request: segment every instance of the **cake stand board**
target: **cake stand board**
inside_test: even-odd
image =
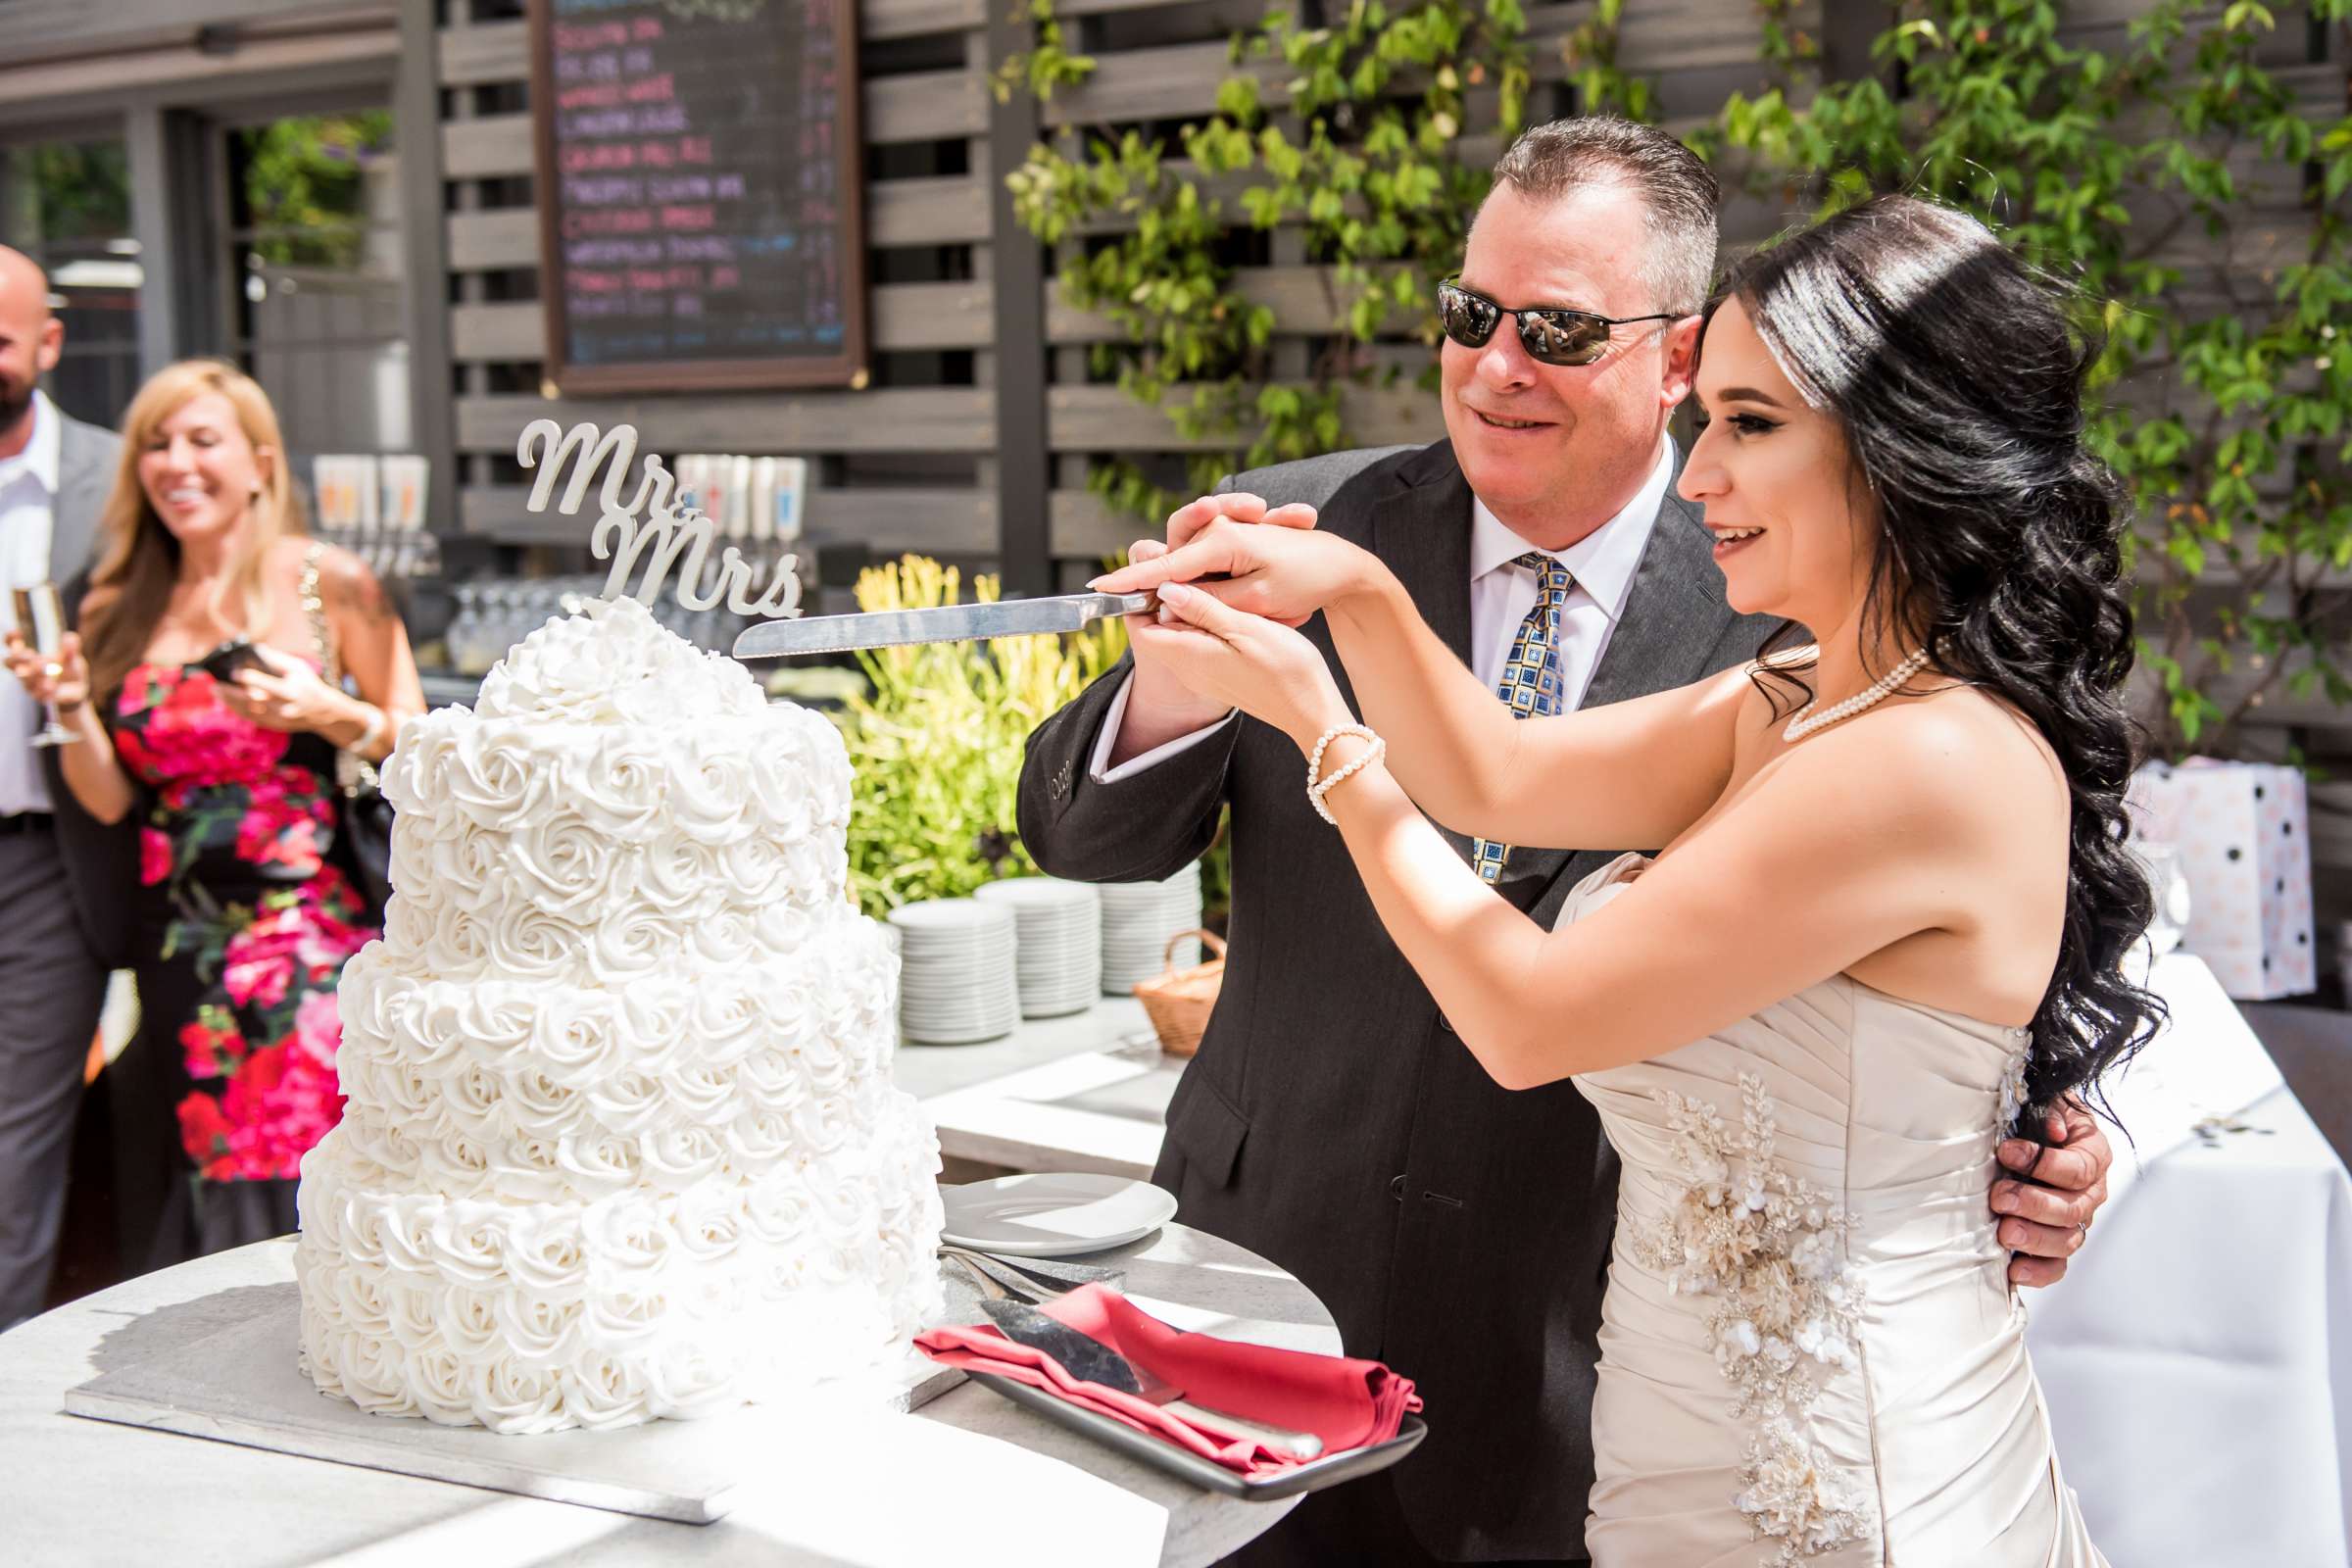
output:
[[[826,1386],[776,1406],[746,1405],[725,1414],[688,1421],[660,1420],[617,1430],[501,1436],[478,1428],[439,1426],[421,1418],[373,1415],[320,1394],[299,1366],[299,1287],[287,1282],[263,1307],[234,1326],[71,1389],[64,1397],[67,1413],[414,1476],[687,1523],[707,1523],[726,1515],[747,1470],[771,1473],[807,1444],[851,1442],[854,1428],[911,1410],[963,1380],[962,1375],[910,1352],[896,1376]]]

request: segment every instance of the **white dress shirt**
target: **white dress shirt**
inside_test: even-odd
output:
[[[1565,709],[1580,707],[1623,611],[1652,526],[1674,473],[1674,449],[1663,437],[1658,462],[1642,487],[1621,512],[1574,545],[1558,552],[1539,551],[1500,522],[1482,500],[1473,499],[1470,573],[1473,671],[1490,692],[1496,689],[1519,626],[1536,605],[1539,593],[1537,572],[1511,564],[1530,551],[1553,557],[1567,566],[1574,582],[1562,612],[1558,655]],[[1109,764],[1133,678],[1113,697],[1091,760],[1089,777],[1098,784],[1115,784],[1183,752],[1234,720],[1234,716],[1173,740],[1114,767]]]
[[[24,450],[14,457],[0,460],[0,588],[36,585],[51,580],[50,548],[62,448],[62,418],[43,391],[34,391],[31,433]],[[29,738],[43,721],[41,710],[21,683],[0,670],[0,815],[50,811],[53,807]],[[12,597],[0,592],[0,629],[16,629]]]

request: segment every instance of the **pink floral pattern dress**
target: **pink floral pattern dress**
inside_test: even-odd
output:
[[[358,893],[332,859],[337,821],[332,747],[316,734],[288,735],[263,728],[226,708],[213,677],[200,667],[142,664],[132,669],[114,707],[114,741],[122,765],[141,784],[148,808],[140,828],[146,956],[139,975],[144,1043],[174,1062],[171,1098],[200,1212],[210,1183],[287,1183],[259,1212],[288,1213],[300,1157],[339,1119],[342,1103],[334,1058],[340,1039],[335,991],[343,964],[375,935]],[[208,1246],[256,1237],[226,1237],[208,1224]]]

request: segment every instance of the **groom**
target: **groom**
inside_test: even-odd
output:
[[[1181,1220],[1250,1248],[1298,1275],[1333,1311],[1348,1354],[1383,1358],[1416,1380],[1429,1405],[1430,1436],[1404,1465],[1308,1499],[1235,1560],[1250,1564],[1583,1561],[1599,1305],[1613,1228],[1617,1164],[1592,1110],[1569,1081],[1516,1094],[1497,1087],[1459,1042],[1379,922],[1339,836],[1311,814],[1297,748],[1282,734],[1201,701],[1132,656],[1032,734],[1021,783],[1019,831],[1047,873],[1096,882],[1159,879],[1201,854],[1229,806],[1234,878],[1229,958],[1219,1006],[1172,1102],[1155,1182],[1179,1196]],[[1618,702],[1688,683],[1752,657],[1772,625],[1729,610],[1699,514],[1672,490],[1680,460],[1665,421],[1687,391],[1716,248],[1716,183],[1705,166],[1670,137],[1623,121],[1579,118],[1533,129],[1506,153],[1468,239],[1461,284],[1504,307],[1569,306],[1615,319],[1592,364],[1539,363],[1507,315],[1482,348],[1442,348],[1446,440],[1425,448],[1344,453],[1247,474],[1170,520],[1184,531],[1214,514],[1323,527],[1370,548],[1396,573],[1432,626],[1493,690],[1503,678],[1520,622],[1558,608],[1557,683],[1544,681],[1538,711]],[[2000,1182],[1991,1197],[2019,1284],[2055,1280],[2104,1194],[2107,1145],[2083,1116],[2055,1151],[2005,1146],[2003,1160],[2041,1183]],[[1631,845],[1570,851],[1512,848],[1492,876],[1499,893],[1548,926],[1572,885]],[[1534,328],[1548,359],[1579,356]],[[1320,619],[1304,630],[1332,656]]]

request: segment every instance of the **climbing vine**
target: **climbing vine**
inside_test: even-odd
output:
[[[1953,202],[1987,220],[2023,256],[2072,286],[2082,330],[2102,345],[2094,378],[2093,439],[2130,484],[2139,514],[2135,561],[2144,666],[2159,688],[2157,749],[2229,751],[2240,725],[2282,698],[2352,701],[2341,653],[2352,626],[2352,375],[2334,320],[2352,295],[2344,207],[2352,167],[2344,74],[2318,45],[2345,33],[2352,0],[2149,2],[2121,38],[2073,29],[2060,0],[1892,0],[1868,53],[1834,80],[1794,0],[1748,0],[1764,71],[1753,91],[1734,94],[1688,137],[1726,178],[1796,217],[1827,214],[1876,191],[1906,190]],[[1527,21],[1516,0],[1396,7],[1358,0],[1324,26],[1279,12],[1240,37],[1214,113],[1166,138],[1148,125],[1040,146],[1009,178],[1023,222],[1065,254],[1058,279],[1066,302],[1107,317],[1117,339],[1091,351],[1094,371],[1167,413],[1185,441],[1218,448],[1193,465],[1196,488],[1224,468],[1310,455],[1348,444],[1343,391],[1375,375],[1374,339],[1404,330],[1436,343],[1430,287],[1452,270],[1488,175],[1461,148],[1476,93],[1486,135],[1518,130],[1531,83]],[[1304,376],[1274,374],[1275,315],[1237,283],[1276,228],[1297,231],[1331,284],[1331,311]],[[1595,0],[1591,15],[1556,42],[1580,106],[1656,121],[1653,85],[1619,60],[1626,0]],[[1085,80],[1093,63],[1067,49],[1048,0],[1034,0],[1041,43],[1000,82],[1045,95]],[[1091,475],[1098,493],[1147,518],[1178,499],[1132,460],[1112,459]]]
[[[1348,444],[1342,390],[1380,376],[1365,350],[1380,334],[1405,329],[1435,343],[1432,288],[1457,266],[1467,219],[1486,189],[1486,172],[1456,150],[1479,113],[1485,134],[1515,135],[1525,111],[1530,78],[1519,0],[1436,0],[1405,6],[1356,0],[1325,26],[1278,11],[1232,42],[1233,69],[1208,117],[1181,127],[1172,146],[1144,128],[1039,146],[1009,178],[1021,220],[1042,241],[1068,249],[1057,278],[1066,303],[1106,316],[1117,338],[1091,351],[1093,372],[1167,413],[1185,442],[1215,447],[1191,465],[1196,493],[1222,471],[1308,456]],[[1249,239],[1293,228],[1328,283],[1331,314],[1303,376],[1274,374],[1275,310],[1236,286]],[[1094,468],[1089,484],[1120,510],[1155,518],[1179,498],[1134,461],[1115,457]],[[1038,50],[1007,65],[1002,85],[1081,82],[1091,65],[1041,24]]]

